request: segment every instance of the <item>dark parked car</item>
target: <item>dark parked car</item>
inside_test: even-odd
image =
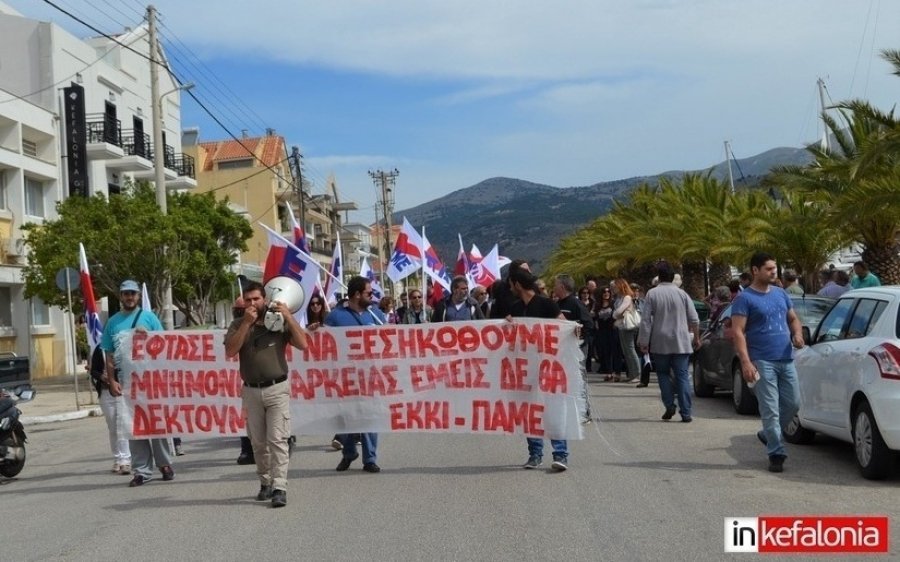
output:
[[[693,385],[695,395],[699,397],[711,397],[717,389],[732,391],[734,410],[739,414],[753,415],[758,413],[758,406],[755,395],[747,386],[743,378],[740,364],[733,345],[733,332],[731,326],[731,306],[730,303],[701,335],[701,346],[695,353],[693,359]],[[809,295],[797,296],[791,295],[793,306],[803,325],[809,328],[810,333],[814,333],[818,324],[834,303],[834,299]]]

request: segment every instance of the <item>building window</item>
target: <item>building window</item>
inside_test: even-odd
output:
[[[218,162],[218,169],[221,170],[237,169],[242,168],[249,168],[253,166],[253,159],[235,159],[237,160],[222,161]]]
[[[25,198],[26,214],[38,217],[44,217],[44,188],[43,183],[33,178],[25,177]]]
[[[34,296],[32,299],[32,325],[38,326],[51,325],[50,318],[49,308],[40,297]]]
[[[12,321],[12,311],[11,288],[7,286],[2,286],[0,289],[0,327],[9,328],[13,326]]]
[[[26,139],[22,139],[22,151],[24,155],[36,158],[37,156],[37,143],[33,141]]]

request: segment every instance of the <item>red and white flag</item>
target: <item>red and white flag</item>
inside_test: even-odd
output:
[[[269,247],[263,275],[263,284],[275,277],[282,276],[291,278],[298,283],[303,291],[304,302],[299,311],[303,311],[302,317],[305,318],[305,312],[309,299],[314,293],[318,279],[318,269],[322,267],[318,262],[277,233],[264,225],[268,235]]]
[[[80,283],[84,302],[85,316],[87,331],[87,337],[90,350],[89,357],[92,356],[94,348],[100,343],[103,329],[96,303],[85,251],[83,244],[79,243],[80,261]]]
[[[422,238],[404,216],[402,227],[397,239],[386,273],[391,280],[396,283],[419,270],[422,263]]]

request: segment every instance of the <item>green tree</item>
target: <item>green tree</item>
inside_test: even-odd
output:
[[[246,249],[246,242],[253,234],[252,228],[246,219],[236,214],[229,208],[227,200],[217,201],[211,193],[201,194],[176,194],[169,197],[170,217],[177,226],[176,243],[170,248],[173,285],[173,304],[185,315],[188,325],[205,324],[210,304],[231,296],[230,289],[233,285],[235,277],[228,267],[236,263],[237,251]]]
[[[117,296],[119,283],[126,277],[145,282],[152,290],[151,301],[159,305],[167,272],[170,272],[173,285],[173,302],[192,324],[204,318],[210,299],[218,296],[233,276],[225,269],[236,261],[237,252],[244,249],[252,231],[246,220],[229,212],[226,202],[217,203],[211,195],[169,195],[168,216],[162,215],[157,205],[154,189],[142,182],[106,199],[100,194],[90,198],[71,197],[57,203],[58,220],[30,223],[22,226],[29,251],[29,262],[23,269],[26,297],[39,296],[49,305],[66,307],[66,297],[55,285],[55,273],[62,267],[78,268],[78,243],[84,243],[97,299]],[[72,295],[78,299],[80,311],[80,291]]]

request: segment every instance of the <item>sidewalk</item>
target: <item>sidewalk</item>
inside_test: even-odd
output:
[[[78,376],[78,403],[76,403],[75,385],[73,376],[65,375],[49,378],[44,378],[33,381],[32,385],[36,391],[35,397],[32,401],[19,403],[18,407],[22,413],[21,421],[25,426],[46,423],[57,422],[102,415],[99,405],[97,396],[86,373],[82,372]]]

